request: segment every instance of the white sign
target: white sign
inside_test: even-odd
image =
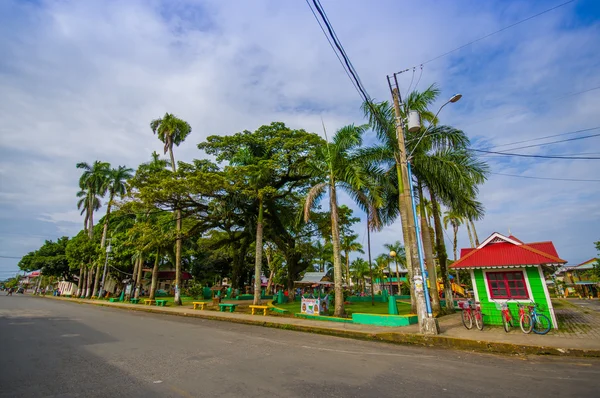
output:
[[[327,296],[321,299],[315,298],[311,299],[307,298],[302,298],[301,303],[301,313],[309,315],[328,315],[329,311],[329,297]]]
[[[420,275],[416,275],[413,279],[415,292],[422,292],[423,290],[423,280],[421,276]]]

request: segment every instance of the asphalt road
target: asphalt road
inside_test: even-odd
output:
[[[600,386],[600,360],[545,357],[524,358],[496,356],[427,348],[406,347],[222,322],[134,312],[18,295],[9,297],[0,292],[0,397],[317,397],[557,397],[597,397]]]

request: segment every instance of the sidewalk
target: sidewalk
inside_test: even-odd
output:
[[[113,303],[104,301],[51,297],[47,298],[70,302],[162,314],[183,316],[253,325],[368,340],[383,341],[391,343],[442,347],[483,352],[510,354],[558,355],[600,357],[600,333],[586,333],[582,334],[563,332],[552,332],[547,335],[525,335],[517,328],[506,334],[502,328],[488,327],[481,331],[474,329],[468,330],[463,327],[458,313],[440,318],[440,336],[424,336],[418,333],[418,327],[414,325],[400,328],[382,327],[344,323],[311,320],[278,316],[253,315],[236,312],[232,313],[207,310],[193,310],[192,306],[172,307],[160,307],[137,304]],[[597,331],[600,331],[600,316],[593,313],[599,326]],[[574,314],[580,313],[575,309],[571,309]]]

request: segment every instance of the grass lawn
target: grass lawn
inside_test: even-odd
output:
[[[211,300],[195,299],[191,297],[183,296],[181,298],[183,305],[191,305],[195,301],[206,301],[211,302]],[[167,301],[166,305],[169,306],[173,306],[174,298],[175,297],[155,297],[155,300],[165,300]],[[147,295],[146,297],[140,297],[140,304],[144,304],[144,300],[148,299]]]
[[[349,314],[354,313],[388,314],[388,303],[378,303],[376,302],[374,306],[369,302],[360,302],[358,303],[345,304],[345,309]],[[300,313],[301,302],[297,301],[295,302],[275,305],[276,307],[288,310],[291,314]],[[398,309],[399,315],[410,314],[410,303],[398,302]],[[333,308],[330,308],[330,315],[333,315]],[[330,304],[333,306],[333,299]]]

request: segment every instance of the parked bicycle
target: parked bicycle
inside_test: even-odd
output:
[[[458,302],[458,306],[462,309],[462,321],[464,326],[468,329],[472,329],[474,320],[478,330],[482,331],[484,326],[483,319],[483,315],[481,311],[481,307],[479,302],[474,303],[470,300],[463,300]]]
[[[520,320],[521,320],[520,324],[521,328],[524,333],[528,334],[532,331],[537,334],[543,335],[548,333],[551,327],[551,323],[548,317],[542,313],[538,313],[538,304],[532,301],[531,302],[532,305],[522,306],[524,310],[526,307],[528,311],[524,313]]]
[[[497,309],[501,311],[502,325],[503,323],[504,331],[508,333],[513,326],[512,323],[513,318],[508,307],[508,305],[507,301],[501,302],[494,301],[495,304]]]

